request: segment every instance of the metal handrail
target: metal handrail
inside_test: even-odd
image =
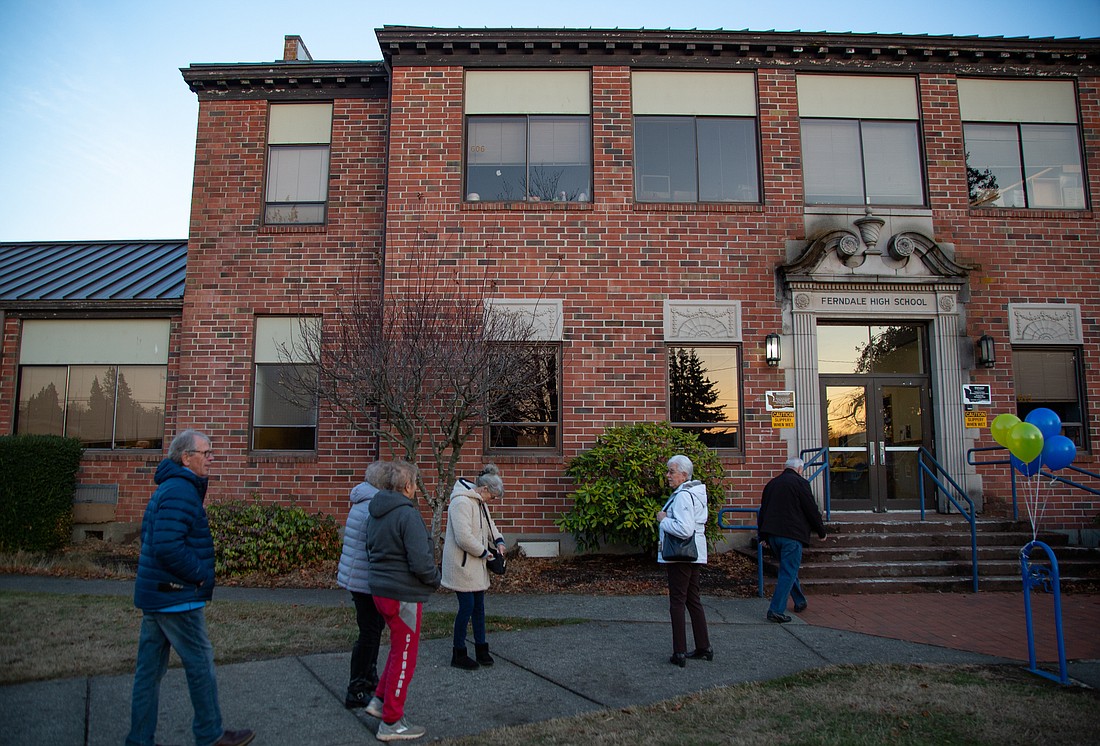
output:
[[[812,484],[813,480],[823,473],[825,516],[826,521],[830,521],[831,507],[831,479],[829,449],[828,445],[817,449],[804,449],[798,454],[806,464],[802,475]],[[817,470],[809,471],[813,466],[818,466]],[[818,460],[820,457],[820,466]]]
[[[723,529],[744,530],[758,531],[758,520],[759,508],[721,508],[718,514],[718,526]],[[754,513],[757,517],[757,522],[751,525],[743,524],[727,524],[724,520],[724,515],[728,513]],[[763,556],[763,546],[761,542],[757,541],[756,548],[757,553],[758,583],[758,596],[764,597]]]
[[[928,450],[923,446],[918,449],[918,465],[921,473],[928,476],[956,509],[966,518],[970,526],[972,553],[972,585],[974,594],[978,592],[978,556],[976,536],[976,513],[973,501]],[[969,510],[965,510],[940,479],[937,473],[942,475],[947,481],[967,503]],[[925,480],[921,477],[919,484],[921,521],[925,520]],[[934,465],[936,471],[932,470],[926,463],[926,459]]]
[[[1034,540],[1021,549],[1020,560],[1024,592],[1025,614],[1030,671],[1064,685],[1069,683],[1064,642],[1061,603],[1059,566],[1053,550],[1043,542]],[[1037,666],[1031,603],[1031,591],[1034,587],[1049,593],[1053,593],[1056,639],[1059,658],[1059,676],[1055,677]],[[1031,562],[1031,552],[1037,548],[1043,549],[1049,563],[1049,567]]]
[[[1008,451],[1005,447],[999,445],[975,448],[967,450],[967,463],[974,466],[987,465],[1009,465],[1012,500],[1013,520],[1019,521],[1017,487],[1017,470],[1011,467],[1011,459],[1009,458],[981,461],[974,461],[975,453],[993,451]],[[1054,474],[1048,470],[1041,469],[1038,474],[1071,487],[1081,489],[1094,495],[1100,495],[1100,489],[1095,489],[1067,478]],[[1070,465],[1063,469],[1086,475],[1100,481],[1100,474]]]

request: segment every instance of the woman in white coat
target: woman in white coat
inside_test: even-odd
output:
[[[659,547],[663,545],[665,533],[684,539],[694,537],[698,558],[692,562],[674,562],[665,560],[658,549],[658,562],[666,565],[669,589],[669,605],[673,636],[673,654],[668,661],[683,668],[687,659],[713,660],[705,614],[700,597],[699,582],[701,566],[707,563],[707,547],[705,529],[708,513],[706,486],[700,481],[692,479],[694,465],[686,455],[675,455],[667,463],[666,479],[673,492],[662,510],[657,513],[659,524]],[[686,651],[685,607],[690,615],[695,648],[689,655]]]
[[[490,549],[503,553],[506,543],[490,517],[486,502],[503,497],[504,487],[496,465],[490,464],[485,466],[473,484],[461,478],[453,487],[449,504],[442,565],[442,586],[457,592],[458,610],[454,625],[453,651],[451,665],[457,668],[472,670],[493,664],[486,637],[484,595],[490,584],[486,562],[490,555]],[[475,644],[475,658],[470,659],[466,646],[467,627],[472,621]]]

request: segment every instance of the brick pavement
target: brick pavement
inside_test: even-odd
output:
[[[1011,592],[883,594],[810,596],[808,608],[799,616],[809,624],[1027,661],[1028,653],[1023,591]],[[1100,660],[1100,594],[1063,595],[1061,599],[1063,636],[1067,660]],[[1053,594],[1032,593],[1031,600],[1036,657],[1041,663],[1058,661]]]

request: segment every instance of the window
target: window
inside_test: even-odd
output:
[[[315,450],[318,418],[316,364],[310,360],[308,351],[318,343],[320,319],[311,317],[259,317],[256,321],[255,382],[253,408],[252,449],[257,450]]]
[[[827,76],[799,75],[797,79],[801,128],[805,204],[854,205],[925,205],[915,81],[906,77],[890,78],[867,76]]]
[[[332,104],[273,104],[270,108],[268,140],[268,162],[264,224],[321,224],[325,223],[331,135]]]
[[[168,320],[25,320],[21,341],[16,433],[62,435],[78,438],[89,449],[159,449],[163,446],[169,325]]]
[[[465,193],[467,201],[587,202],[592,198],[592,158],[589,84],[588,71],[565,71],[559,72],[469,71],[466,78],[466,160]]]
[[[742,449],[741,426],[741,396],[740,347],[677,346],[668,348],[669,420],[676,428],[695,433],[704,444],[711,448],[722,449]]]
[[[1044,209],[1085,209],[1082,161],[1075,92],[1070,81],[1000,81],[959,79],[958,85],[965,144],[970,205],[974,207],[994,207]]]
[[[635,137],[635,192],[637,200],[646,202],[760,202],[756,123],[755,77],[750,73],[635,72],[632,77],[632,90]]]
[[[1040,407],[1048,408],[1057,413],[1062,422],[1063,434],[1072,439],[1079,449],[1087,449],[1087,438],[1081,388],[1081,348],[1044,348],[1013,348],[1012,352],[1018,417],[1024,419],[1029,412]]]
[[[523,371],[508,385],[509,391],[495,397],[500,402],[496,412],[490,419],[488,430],[489,448],[494,450],[527,449],[556,449],[559,443],[560,419],[560,345],[554,344],[501,343],[502,357],[514,362],[518,371]]]

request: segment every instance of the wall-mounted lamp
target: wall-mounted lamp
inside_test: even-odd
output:
[[[778,366],[781,359],[781,338],[779,334],[772,333],[765,336],[765,357],[766,361],[769,366]]]
[[[977,361],[980,366],[986,368],[994,368],[996,361],[995,342],[994,338],[988,335],[982,335],[978,341],[977,346]]]

